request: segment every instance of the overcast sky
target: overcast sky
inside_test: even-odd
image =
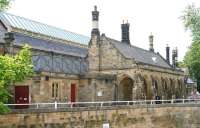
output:
[[[177,46],[179,54],[178,60],[182,60],[188,47],[191,43],[190,33],[185,31],[184,27],[180,18],[179,18],[183,13],[183,11],[187,5],[194,3],[195,5],[200,7],[200,0],[14,0],[8,12],[17,15],[38,21],[44,23],[68,30],[74,32],[88,36],[90,36],[92,24],[91,19],[91,11],[93,10],[93,6],[97,5],[98,10],[100,11],[99,24],[99,28],[101,33],[105,33],[105,35],[118,40],[121,40],[121,29],[120,25],[122,22],[122,20],[127,20],[130,24],[130,39],[132,44],[145,49],[149,48],[148,36],[152,32],[154,36],[154,48],[156,52],[160,52],[165,58],[165,48],[167,43],[172,48]]]

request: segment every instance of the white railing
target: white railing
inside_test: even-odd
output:
[[[35,109],[59,109],[76,108],[82,108],[97,107],[101,108],[105,107],[109,107],[126,106],[132,106],[143,105],[147,105],[152,106],[150,105],[169,104],[200,104],[200,99],[172,99],[170,100],[144,100],[126,101],[108,101],[90,102],[65,102],[59,103],[61,102],[45,103],[38,103],[20,104],[5,104],[5,106],[7,106],[12,109],[22,108]]]

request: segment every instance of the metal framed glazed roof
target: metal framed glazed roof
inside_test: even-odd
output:
[[[87,45],[89,43],[90,39],[89,37],[85,36],[75,33],[62,29],[52,26],[35,21],[18,16],[3,12],[1,12],[0,15],[0,20],[7,26],[9,26],[15,28],[21,29],[27,31],[44,35],[56,38],[69,41],[76,42],[78,43]]]

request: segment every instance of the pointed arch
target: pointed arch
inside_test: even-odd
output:
[[[167,83],[167,78],[165,78],[161,77],[161,82],[162,86],[161,84],[162,88],[162,98],[167,99],[168,86]]]
[[[158,93],[158,88],[159,90],[158,86],[158,82],[155,77],[151,76],[151,82],[153,94],[154,99],[156,95],[157,97]]]
[[[124,75],[120,81],[118,87],[118,100],[125,101],[131,101],[133,98],[133,92],[134,80],[129,77],[127,76],[129,75]]]
[[[147,75],[145,75],[143,76],[144,80],[144,90],[145,98],[149,100],[152,99],[153,99],[153,95],[152,90],[151,80],[149,76]]]

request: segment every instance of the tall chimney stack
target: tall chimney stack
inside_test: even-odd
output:
[[[166,60],[170,65],[170,48],[167,43],[166,50]]]
[[[172,64],[173,68],[176,68],[178,65],[178,51],[177,46],[176,48],[172,50]]]
[[[124,23],[124,20],[122,25],[121,23],[122,38],[122,42],[125,43],[130,44],[129,33],[129,27],[130,25],[127,20],[127,23]]]
[[[91,34],[94,35],[98,35],[96,36],[100,35],[99,28],[99,11],[97,11],[97,6],[94,6],[94,11],[92,11],[92,30]]]
[[[153,40],[154,36],[153,37],[152,32],[149,37],[149,43],[150,47],[149,45],[149,51],[154,52],[153,44]]]

